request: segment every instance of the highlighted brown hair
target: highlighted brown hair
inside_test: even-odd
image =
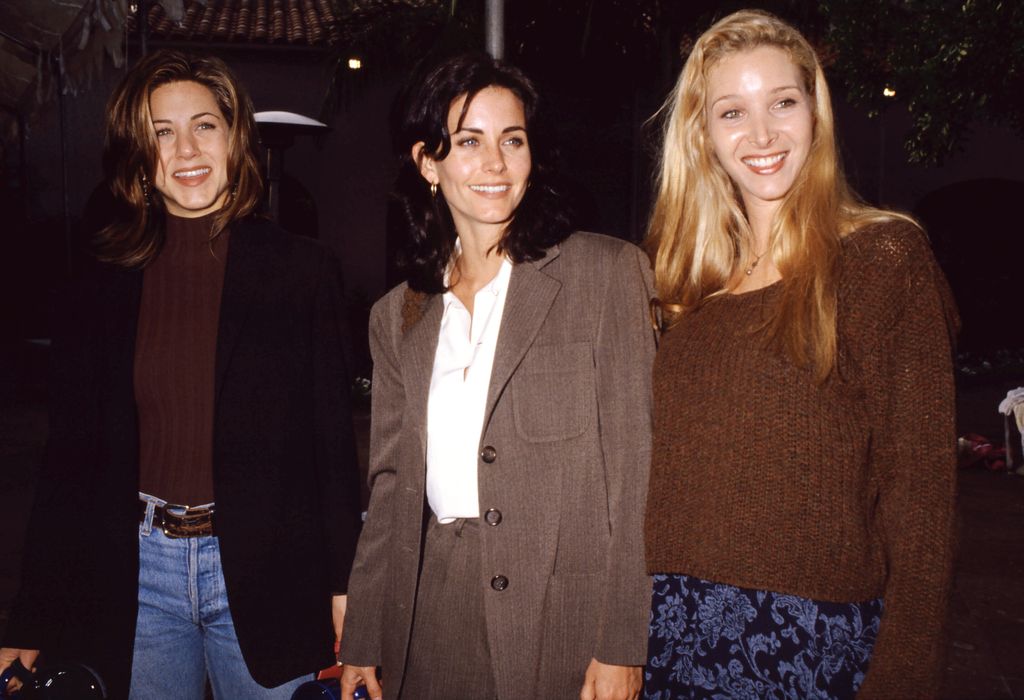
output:
[[[159,50],[145,57],[126,74],[108,102],[103,161],[108,184],[118,204],[115,221],[100,231],[96,240],[97,255],[101,260],[125,267],[143,267],[155,257],[163,243],[165,210],[163,200],[153,188],[158,151],[150,110],[150,96],[157,87],[175,82],[195,82],[210,90],[229,126],[228,158],[227,167],[231,190],[227,201],[215,216],[211,236],[211,243],[232,223],[252,213],[258,205],[262,194],[262,181],[258,165],[256,129],[251,100],[225,63],[214,57],[194,56],[172,50]]]

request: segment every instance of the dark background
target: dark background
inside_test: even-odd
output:
[[[1011,3],[863,0],[732,2],[649,0],[511,0],[506,3],[506,57],[535,78],[582,207],[581,227],[641,241],[650,204],[659,125],[651,120],[674,83],[689,43],[714,19],[747,4],[772,10],[802,28],[822,54],[832,89],[843,158],[853,186],[870,202],[915,214],[926,226],[961,307],[964,325],[960,347],[976,362],[1024,347],[1024,324],[1007,322],[1017,315],[1012,287],[1024,250],[1017,209],[1024,187],[1018,164],[1024,161],[1020,107],[1008,95],[1024,94],[1024,10]],[[257,110],[287,110],[324,120],[331,130],[319,137],[299,136],[284,155],[285,191],[281,221],[323,240],[342,256],[351,306],[356,316],[397,281],[390,268],[398,241],[387,233],[387,192],[394,173],[388,133],[388,109],[399,84],[416,62],[434,54],[483,46],[483,1],[181,0],[181,22],[170,17],[172,2],[149,1],[148,47],[170,46],[222,56],[252,92]],[[0,206],[5,255],[0,256],[0,292],[5,300],[0,330],[6,338],[47,337],[48,294],[68,273],[85,242],[89,204],[102,182],[100,163],[104,104],[118,78],[142,53],[139,23],[131,16],[102,36],[94,19],[87,49],[65,48],[62,100],[53,49],[22,59],[38,68],[14,98],[0,96],[1,137]],[[12,43],[52,0],[15,0],[0,12],[0,52],[24,49]],[[55,46],[79,47],[83,27],[72,22]],[[71,0],[86,14],[123,0]],[[260,7],[271,29],[259,37],[252,27]],[[125,58],[119,68],[110,60],[109,45],[116,45]],[[362,70],[347,69],[350,57],[362,59]],[[895,86],[896,98],[882,98],[883,87]]]
[[[142,26],[148,48],[169,46],[218,55],[230,64],[251,92],[257,110],[287,110],[323,120],[331,129],[318,137],[298,136],[284,154],[281,221],[332,246],[342,259],[361,376],[370,374],[364,334],[369,306],[394,283],[393,254],[400,241],[387,232],[387,194],[395,169],[386,126],[392,98],[415,62],[435,54],[484,46],[483,0],[148,0],[8,0],[0,5],[0,493],[0,627],[16,581],[25,513],[46,433],[46,342],[53,291],[82,263],[90,222],[103,218],[100,157],[105,102],[121,75],[142,54]],[[912,213],[923,222],[957,298],[963,320],[957,378],[959,434],[980,433],[999,445],[1004,425],[995,407],[1009,388],[1024,384],[1024,316],[1019,309],[1024,240],[1019,210],[1024,199],[1024,139],[1019,95],[1024,94],[1024,4],[991,0],[782,0],[750,3],[668,0],[506,0],[506,57],[535,79],[581,206],[581,226],[640,242],[644,235],[659,137],[653,117],[677,78],[688,44],[716,18],[747,5],[771,10],[800,27],[820,51],[831,87],[843,160],[853,185],[868,202]],[[950,620],[949,661],[943,698],[1024,698],[1024,599],[1024,479],[977,469],[960,473],[961,544]],[[356,418],[365,464],[366,403]],[[133,4],[148,5],[148,25],[129,12]],[[361,70],[348,70],[349,58],[361,58]]]

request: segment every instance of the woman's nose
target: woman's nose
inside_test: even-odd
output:
[[[188,158],[194,156],[198,151],[198,145],[195,135],[189,131],[187,131],[178,139],[177,146],[178,146],[177,151],[180,157]]]
[[[767,147],[774,141],[777,135],[771,122],[768,115],[754,114],[749,126],[751,127],[749,136],[750,142],[759,147]]]
[[[484,169],[488,172],[503,172],[506,168],[504,156],[500,148],[488,148],[485,154]]]

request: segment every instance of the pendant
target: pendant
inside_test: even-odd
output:
[[[760,255],[757,255],[752,263],[744,271],[747,276],[751,276],[753,272],[759,264],[760,260],[767,252],[767,250]]]

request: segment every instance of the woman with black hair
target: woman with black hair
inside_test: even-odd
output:
[[[408,221],[407,281],[390,292],[372,310],[370,333],[374,364],[369,513],[353,569],[341,658],[345,663],[343,698],[364,682],[373,698],[635,698],[640,690],[640,666],[644,661],[649,584],[642,567],[641,523],[649,455],[650,367],[655,346],[647,318],[649,265],[635,245],[595,234],[571,233],[563,199],[553,184],[536,127],[537,95],[532,83],[517,70],[480,54],[453,58],[415,76],[406,93],[396,143],[402,162],[395,193]],[[375,676],[381,666],[383,691]]]

